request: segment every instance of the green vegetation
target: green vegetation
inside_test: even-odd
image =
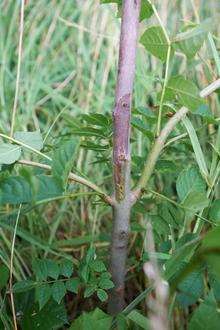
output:
[[[125,247],[126,268],[124,297],[126,305],[111,316],[107,305],[117,285],[114,274],[122,270],[109,268],[112,224],[112,208],[116,210],[126,193],[120,185],[118,197],[114,195],[112,155],[114,146],[113,139],[115,122],[112,118],[117,77],[118,50],[123,1],[119,0],[65,0],[11,1],[1,0],[0,5],[0,238],[0,329],[101,329],[187,329],[192,330],[219,329],[220,319],[220,191],[219,186],[220,164],[220,86],[219,23],[220,7],[219,0],[178,0],[174,1],[142,0],[140,10],[139,39],[137,50],[136,67],[131,116],[131,187],[128,194],[133,198],[129,205],[130,217],[130,230],[128,243]],[[124,4],[133,2],[126,0]]]

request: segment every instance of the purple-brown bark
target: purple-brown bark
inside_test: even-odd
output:
[[[118,70],[118,76],[116,90],[115,108],[113,114],[114,131],[113,146],[114,185],[115,189],[115,202],[113,208],[113,225],[110,268],[115,286],[110,298],[109,305],[109,311],[113,314],[120,312],[123,308],[125,304],[124,297],[124,287],[126,268],[127,248],[129,236],[129,232],[130,212],[132,204],[130,181],[130,123],[133,83],[134,82],[136,53],[138,33],[139,16],[141,0],[124,0],[122,17],[120,43]]]
[[[126,182],[124,175],[123,167],[130,161],[130,118],[132,94],[135,71],[135,65],[138,30],[140,6],[141,0],[123,0],[123,10],[121,27],[120,44],[119,54],[118,75],[116,90],[115,107],[113,114],[114,126],[114,147],[113,152],[114,174],[116,199],[119,201],[123,199],[124,192],[123,189]]]

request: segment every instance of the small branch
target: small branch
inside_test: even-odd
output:
[[[72,181],[79,183],[91,189],[97,193],[99,195],[100,195],[105,202],[110,205],[113,205],[113,201],[111,197],[105,194],[98,186],[86,179],[75,174],[71,172],[69,175],[69,180]],[[31,161],[22,159],[24,160],[19,160],[17,163],[24,165],[36,167],[46,170],[51,171],[52,169],[53,168],[49,165]]]
[[[142,192],[145,188],[152,174],[159,156],[164,147],[164,146],[169,135],[175,127],[178,122],[183,119],[189,110],[183,106],[178,112],[176,112],[174,116],[168,121],[158,137],[155,142],[144,166],[144,169],[136,188],[132,193],[132,199],[134,204],[140,196],[141,196]],[[220,87],[220,78],[212,83],[200,92],[200,97],[205,98],[211,94]]]
[[[134,192],[134,196],[135,202],[140,196],[142,191],[146,186],[153,172],[155,165],[160,154],[169,135],[172,131],[178,122],[185,116],[188,111],[188,109],[184,107],[183,107],[171,118],[170,119],[162,130],[158,138],[157,138],[153,147],[145,164],[143,172],[138,183],[137,188]]]
[[[168,141],[167,142],[164,146],[165,147],[167,147],[171,144],[181,139],[183,139],[188,136],[188,133],[184,133],[182,134],[181,134],[172,138]]]
[[[216,47],[215,42],[214,42],[212,34],[209,31],[208,35],[208,39],[213,55],[213,57],[215,61],[216,67],[218,74],[219,77],[220,75],[220,60],[217,48]]]
[[[52,95],[55,94],[58,92],[59,92],[64,89],[75,76],[76,74],[75,70],[73,70],[61,83],[60,82],[56,88],[52,89],[51,93],[45,96],[38,101],[37,100],[36,107],[40,107],[41,106],[45,103],[54,96]]]
[[[70,172],[69,179],[84,185],[90,188],[95,191],[100,195],[101,195],[103,199],[107,204],[112,205],[114,204],[112,198],[104,193],[98,186],[88,180],[73,173],[71,173]],[[8,136],[0,133],[0,137],[7,139],[10,141],[22,146],[39,155],[45,158],[50,161],[52,161],[52,158],[46,155],[26,144],[22,142]],[[51,166],[49,165],[44,164],[27,160],[19,160],[18,163],[25,165],[27,165],[37,167],[51,171]]]
[[[220,79],[219,79],[215,81],[209,85],[204,89],[200,92],[200,97],[204,98],[208,96],[214,92],[216,90],[220,88]]]
[[[11,138],[13,136],[15,121],[16,112],[17,108],[18,101],[19,85],[20,80],[21,64],[22,48],[23,40],[24,22],[24,12],[25,0],[21,0],[20,20],[19,30],[20,30],[19,34],[19,38],[18,57],[17,72],[16,81],[16,85],[14,102],[13,107],[11,125],[10,134]]]
[[[88,33],[98,38],[99,37],[114,40],[116,40],[116,37],[112,35],[109,35],[97,32],[93,30],[89,29],[84,26],[78,24],[74,22],[71,22],[65,19],[60,16],[57,18],[67,26],[69,27],[73,27],[81,31],[87,32]]]

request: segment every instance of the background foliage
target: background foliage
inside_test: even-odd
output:
[[[132,119],[132,185],[136,183],[159,126],[163,125],[179,106],[187,106],[191,111],[187,118],[175,128],[168,140],[157,164],[148,189],[143,197],[132,210],[126,294],[128,308],[112,322],[112,318],[106,314],[106,303],[108,292],[113,286],[107,267],[108,263],[112,212],[104,203],[100,197],[83,186],[67,180],[70,171],[94,182],[103,190],[112,193],[111,161],[112,145],[112,123],[111,114],[114,102],[114,91],[118,51],[120,1],[78,1],[53,0],[26,1],[24,36],[18,110],[16,120],[14,142],[7,138],[10,128],[16,77],[19,13],[19,1],[2,1],[0,3],[0,112],[1,116],[0,171],[0,316],[2,329],[13,329],[9,282],[13,280],[13,292],[17,321],[22,329],[46,329],[63,328],[78,329],[95,328],[142,329],[148,326],[148,310],[144,299],[150,291],[150,284],[142,271],[144,262],[149,260],[146,241],[146,223],[151,220],[156,246],[156,256],[163,276],[170,284],[169,318],[172,329],[219,329],[220,276],[219,259],[220,239],[219,151],[220,145],[219,114],[219,91],[204,101],[199,96],[199,91],[218,78],[220,71],[218,18],[220,13],[220,1],[155,1],[160,23],[147,0],[142,7]],[[52,166],[52,171],[48,172],[41,168],[23,166],[16,160],[26,159]]]

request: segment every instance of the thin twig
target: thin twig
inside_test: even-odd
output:
[[[23,40],[24,22],[24,12],[25,0],[21,0],[20,22],[19,31],[20,29],[19,39],[18,58],[17,71],[16,82],[16,86],[14,102],[13,107],[11,125],[10,134],[11,138],[13,136],[15,121],[17,107],[18,101],[19,88],[20,78],[21,66],[22,48]]]
[[[59,16],[58,19],[64,23],[65,23],[66,26],[73,27],[77,29],[88,33],[91,34],[96,37],[100,37],[110,39],[116,39],[114,40],[118,39],[118,38],[114,36],[101,33],[97,32],[87,28],[84,26],[78,24],[74,22],[71,22]]]
[[[86,179],[75,174],[71,172],[69,175],[69,180],[71,180],[73,181],[84,185],[96,192],[97,192],[97,194],[101,196],[105,202],[111,205],[113,204],[113,202],[112,198],[104,193],[98,186]],[[24,165],[36,167],[46,170],[51,171],[52,169],[53,168],[49,165],[31,161],[22,159],[23,160],[19,160],[18,163]]]
[[[48,156],[36,149],[22,142],[11,137],[4,134],[0,133],[0,137],[1,137],[21,146],[28,149],[29,150],[37,154],[42,157],[48,159],[46,160],[52,161],[52,159]]]
[[[69,83],[74,77],[75,77],[76,73],[74,69],[61,83],[59,83],[57,87],[53,89],[51,93],[47,95],[46,95],[38,101],[37,100],[36,107],[40,107],[41,106],[45,103],[52,97],[53,93],[59,92],[60,91],[66,87]]]
[[[208,96],[214,92],[216,90],[220,88],[220,79],[218,79],[209,85],[204,89],[200,92],[200,97],[204,98]]]
[[[43,140],[43,143],[45,143],[45,142],[54,126],[60,117],[67,108],[67,106],[63,108],[58,114],[55,118],[51,125],[50,126]]]
[[[152,174],[159,156],[164,147],[164,146],[169,135],[173,130],[179,121],[180,122],[185,116],[189,110],[183,106],[179,111],[176,112],[174,116],[169,119],[165,126],[156,140],[148,157],[145,163],[143,171],[136,188],[133,192],[132,198],[135,203],[141,195],[142,191],[146,186]],[[200,92],[200,97],[207,97],[217,89],[220,88],[219,81],[220,79],[218,79]]]
[[[167,32],[162,20],[161,21],[160,15],[159,15],[157,10],[153,2],[154,1],[149,0],[148,1],[151,5],[154,13],[164,33],[166,40],[169,45],[170,41],[170,40]]]
[[[167,142],[164,146],[165,147],[166,147],[173,143],[174,142],[175,142],[186,137],[187,137],[188,133],[185,133],[181,134],[172,138],[168,141]]]
[[[162,130],[158,138],[157,138],[153,147],[145,164],[143,172],[137,186],[137,190],[135,192],[134,191],[136,199],[141,194],[141,190],[145,187],[149,180],[151,176],[158,158],[162,150],[167,139],[167,138],[174,128],[179,121],[185,116],[188,111],[188,109],[184,107],[183,107],[171,118],[170,119]]]

